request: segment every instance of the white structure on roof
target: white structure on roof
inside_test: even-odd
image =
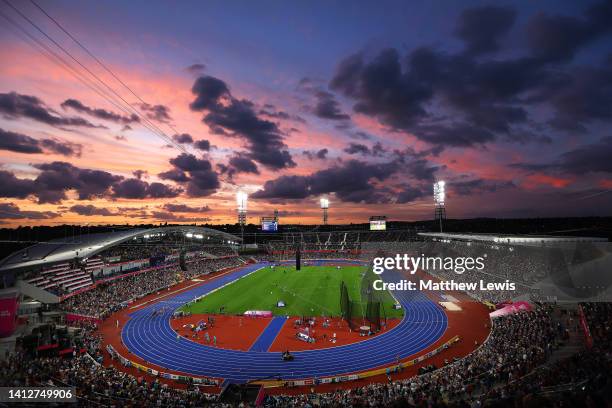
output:
[[[432,232],[430,233],[419,233],[418,236],[440,240],[449,240],[475,242],[481,242],[507,244],[536,244],[559,243],[588,242],[607,242],[607,238],[591,237],[557,236],[543,235],[516,235],[494,234],[480,234],[458,233],[440,233]]]

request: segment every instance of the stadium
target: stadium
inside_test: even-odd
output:
[[[324,406],[372,404],[383,406],[410,397],[416,404],[423,397],[437,404],[460,404],[470,400],[499,404],[513,400],[506,394],[517,387],[540,385],[546,395],[561,399],[568,392],[579,395],[599,389],[597,374],[605,372],[607,363],[598,359],[595,350],[607,339],[598,337],[610,314],[607,303],[550,303],[542,298],[559,295],[550,291],[546,249],[571,244],[576,258],[581,246],[607,245],[605,239],[578,237],[495,236],[478,234],[427,233],[401,230],[306,231],[270,235],[264,244],[244,244],[239,236],[206,227],[166,226],[82,235],[70,240],[58,239],[29,246],[6,257],[0,264],[3,277],[3,348],[10,357],[3,369],[12,370],[46,364],[46,371],[28,377],[28,383],[76,387],[79,403],[86,406],[145,405],[153,398],[166,406],[234,405],[293,406],[308,403]],[[397,253],[465,256],[486,253],[488,267],[481,272],[491,279],[512,279],[520,287],[510,295],[505,291],[372,290],[372,283],[381,276],[386,283],[428,278],[441,282],[460,277],[466,282],[480,280],[478,274],[418,270],[415,274],[400,270],[387,270],[379,276],[372,272],[372,258]],[[595,371],[548,386],[546,378],[560,366],[579,364],[588,361]],[[589,290],[589,296],[601,296],[601,288]]]
[[[0,0],[0,407],[246,408],[386,408],[612,408],[612,90],[612,0],[499,2],[491,0],[380,1],[149,1]]]

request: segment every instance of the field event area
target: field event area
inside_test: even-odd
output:
[[[371,291],[371,282],[374,274],[364,266],[303,266],[299,272],[294,266],[279,266],[264,267],[194,302],[189,303],[180,310],[194,314],[242,314],[249,310],[257,310],[272,311],[274,315],[342,317],[340,297],[342,281],[346,286],[349,298],[352,303],[353,314],[365,314],[368,298],[381,303],[381,317],[403,317],[403,310],[394,308],[395,300],[388,291]],[[277,307],[282,300],[284,307]]]

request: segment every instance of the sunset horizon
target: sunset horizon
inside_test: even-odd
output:
[[[235,194],[240,190],[249,194],[248,222],[254,223],[278,210],[283,223],[320,223],[319,197],[330,197],[330,224],[366,223],[370,216],[387,216],[389,220],[412,221],[434,219],[433,182],[446,180],[448,218],[525,218],[612,215],[612,140],[608,129],[612,116],[612,85],[609,2],[472,2],[433,8],[424,3],[385,2],[382,6],[365,3],[349,13],[345,5],[321,3],[306,5],[207,2],[205,7],[196,2],[160,3],[117,2],[107,8],[90,3],[37,1],[2,3],[0,87],[0,227],[70,224],[209,223],[236,223]]]

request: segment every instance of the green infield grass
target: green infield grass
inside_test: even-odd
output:
[[[303,316],[325,316],[330,317],[341,316],[340,305],[340,285],[343,280],[347,286],[350,299],[365,312],[366,304],[361,294],[368,290],[361,285],[367,285],[371,280],[366,267],[360,266],[303,266],[300,272],[293,266],[264,267],[208,295],[196,302],[183,306],[181,310],[197,314],[203,313],[210,314],[219,313],[222,307],[225,314],[242,314],[248,310],[262,310],[271,311],[276,315]],[[402,309],[397,310],[392,307],[395,302],[390,293],[385,291],[376,293],[382,304],[380,317],[401,317],[403,313]],[[285,301],[286,307],[277,307],[277,301]]]

